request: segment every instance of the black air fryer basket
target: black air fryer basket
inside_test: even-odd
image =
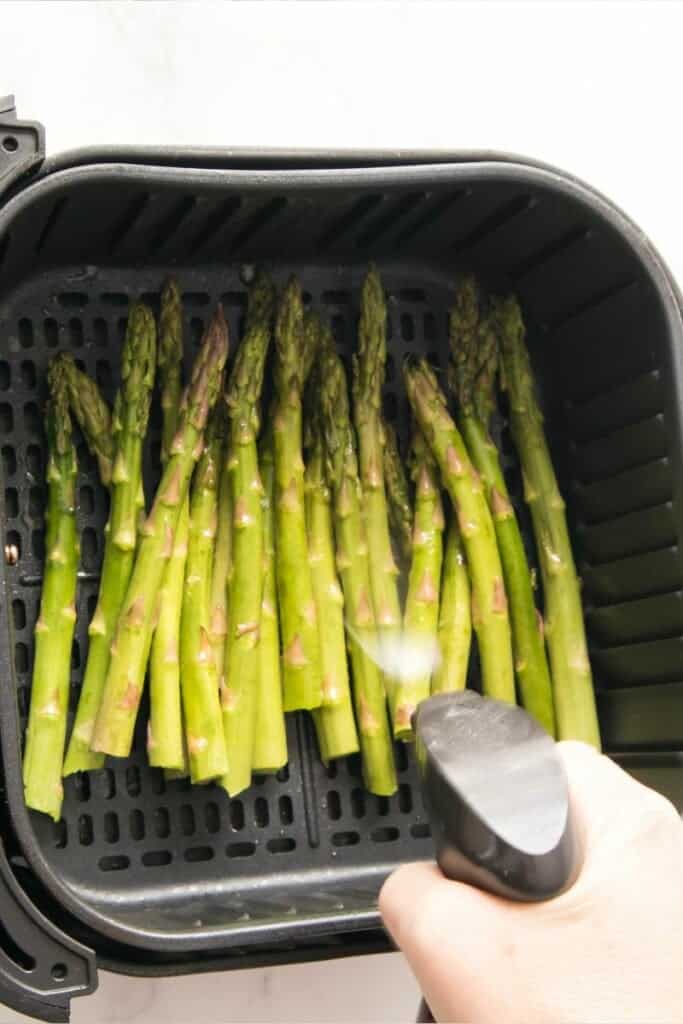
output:
[[[244,267],[262,263],[280,284],[295,270],[311,302],[329,316],[339,348],[347,355],[354,347],[360,281],[370,260],[377,262],[390,295],[386,413],[404,434],[409,420],[399,367],[406,353],[426,353],[443,367],[447,349],[447,316],[456,268],[469,267],[494,286],[511,285],[521,297],[581,573],[604,747],[639,777],[683,805],[683,620],[681,368],[681,307],[675,284],[646,237],[608,200],[562,172],[527,160],[493,153],[274,153],[254,151],[85,150],[44,161],[40,127],[14,121],[8,110],[0,118],[0,511],[6,544],[19,552],[2,566],[0,729],[7,810],[4,839],[25,892],[17,892],[96,952],[101,963],[136,972],[194,970],[385,948],[375,902],[380,884],[395,864],[431,856],[431,840],[409,751],[398,748],[399,791],[389,800],[364,793],[357,758],[324,769],[306,716],[289,716],[290,766],[232,801],[218,787],[189,787],[147,767],[140,734],[131,759],[67,781],[63,820],[56,824],[24,807],[20,770],[22,730],[26,719],[43,558],[44,446],[42,419],[47,361],[59,350],[69,350],[112,397],[129,302],[140,294],[156,306],[163,277],[172,271],[183,290],[188,347],[194,349],[215,303],[221,299],[235,340],[245,302]],[[86,648],[86,625],[95,600],[106,503],[92,460],[82,446],[78,489],[82,560],[71,698],[75,707]],[[510,489],[522,512],[520,475],[503,422],[501,435]],[[60,999],[92,982],[68,985],[58,971],[50,976]],[[92,965],[82,949],[75,965]]]

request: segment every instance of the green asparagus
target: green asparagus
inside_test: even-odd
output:
[[[307,433],[308,458],[305,473],[306,516],[311,574],[319,628],[320,658],[322,678],[322,706],[312,712],[321,754],[326,761],[359,751],[358,740],[352,705],[347,661],[344,616],[344,600],[336,569],[332,499],[326,476],[324,439],[319,407],[321,382],[320,376],[317,372],[311,380],[309,399],[307,403],[307,422],[310,429]],[[329,329],[325,329],[321,348],[332,347]]]
[[[391,795],[397,788],[390,729],[381,674],[373,656],[378,641],[371,594],[367,546],[362,511],[362,497],[355,440],[351,423],[345,371],[339,357],[328,345],[321,354],[321,404],[326,446],[328,479],[332,488],[338,568],[344,594],[346,620],[349,636],[348,644],[353,677],[353,688],[365,783],[370,792],[380,795]]]
[[[407,393],[416,418],[440,468],[443,483],[456,507],[459,527],[466,553],[472,584],[472,618],[478,641],[484,691],[488,696],[515,703],[515,689],[510,626],[502,568],[492,519],[479,474],[473,466],[462,438],[447,409],[445,398],[434,373],[425,360],[406,362],[404,369]]]
[[[274,773],[287,763],[287,741],[283,707],[277,594],[275,574],[274,523],[274,496],[275,490],[273,440],[270,430],[262,440],[260,451],[260,470],[264,492],[262,504],[263,510],[263,589],[258,650],[259,664],[255,737],[252,763],[253,771],[259,773]]]
[[[413,738],[411,720],[418,703],[430,696],[430,684],[433,667],[437,661],[437,632],[439,620],[439,589],[441,576],[444,521],[438,469],[430,450],[420,431],[416,429],[412,444],[412,473],[415,484],[415,503],[412,556],[403,622],[405,657],[409,665],[414,659],[415,665],[408,671],[404,671],[395,685],[392,724],[395,738],[407,740]]]
[[[296,279],[292,278],[280,299],[275,332],[277,355],[275,370],[276,398],[273,420],[276,488],[276,573],[282,636],[284,705],[286,711],[319,707],[322,699],[318,633],[306,535],[304,487],[304,465],[302,455],[302,398],[305,368],[311,363],[305,338],[301,289]]]
[[[520,459],[523,472],[525,499],[531,511],[541,570],[546,611],[545,632],[551,663],[556,725],[559,740],[579,740],[600,748],[600,735],[583,616],[580,591],[566,520],[565,507],[558,485],[543,428],[543,416],[537,399],[520,308],[515,298],[511,296],[496,305],[496,318],[502,351],[504,387],[508,392],[511,431]]]
[[[115,437],[112,427],[111,412],[95,381],[77,367],[73,357],[67,353],[60,353],[55,360],[60,366],[65,377],[71,411],[80,427],[90,452],[96,457],[101,482],[105,487],[110,488],[115,454]]]
[[[358,441],[360,472],[367,539],[371,593],[383,664],[393,659],[400,640],[401,615],[397,579],[398,572],[393,556],[384,479],[384,461],[382,411],[382,392],[384,381],[386,357],[386,306],[381,281],[374,266],[366,276],[362,289],[358,347],[353,364],[353,394],[354,416]],[[396,685],[388,673],[384,680],[393,717]]]
[[[152,312],[140,302],[131,308],[122,354],[121,385],[116,397],[111,428],[116,438],[116,450],[111,477],[112,496],[97,606],[89,626],[89,648],[77,712],[64,766],[64,775],[101,767],[104,759],[91,749],[94,726],[99,709],[110,660],[110,650],[118,616],[128,587],[134,561],[137,536],[137,521],[142,474],[142,450],[147,427],[156,360],[156,330]]]
[[[259,275],[250,291],[246,328],[231,373],[226,396],[230,426],[230,471],[233,515],[232,550],[232,571],[228,601],[229,625],[226,641],[224,684],[221,696],[229,769],[220,783],[233,797],[249,786],[252,772],[258,683],[260,666],[259,641],[263,587],[262,559],[263,543],[262,501],[263,491],[258,463],[257,440],[260,423],[260,401],[266,357],[271,337],[271,323],[274,305],[274,288],[266,275]]]
[[[228,442],[229,431],[226,405],[222,401],[216,410],[223,421],[219,426],[223,435],[222,454],[218,490],[217,528],[211,577],[210,614],[210,635],[219,689],[223,687],[226,639],[228,628],[228,596],[232,559],[232,520],[233,516],[230,473],[229,467],[230,449]]]
[[[145,523],[112,645],[110,663],[92,743],[93,750],[117,756],[128,756],[131,747],[133,732],[143,686],[146,662],[164,569],[172,551],[180,512],[188,487],[193,468],[202,451],[203,434],[208,415],[220,391],[228,346],[228,329],[220,305],[206,332],[193,369],[191,380],[181,402],[178,427],[150,513]]]
[[[431,693],[462,690],[466,685],[472,633],[470,584],[456,520],[454,516],[448,531],[442,575],[438,633],[440,659],[432,678]]]
[[[159,599],[159,615],[152,641],[149,670],[150,684],[150,717],[148,731],[148,757],[151,765],[177,771],[183,770],[185,758],[180,679],[179,637],[189,529],[189,497],[183,503],[170,558],[164,572]],[[176,429],[182,388],[183,332],[181,296],[176,282],[170,279],[162,289],[158,352],[157,357],[163,419],[162,430],[162,466],[167,463]]]
[[[228,767],[216,669],[210,635],[210,610],[211,576],[217,520],[217,490],[223,440],[215,408],[209,419],[205,434],[204,451],[197,466],[191,486],[190,503],[190,524],[182,609],[180,645],[182,698],[190,772],[192,782],[203,782],[224,775]]]
[[[76,521],[75,492],[77,465],[74,445],[72,440],[66,375],[60,361],[54,361],[48,372],[50,395],[46,411],[46,426],[48,442],[48,491],[46,559],[39,617],[35,627],[35,655],[23,771],[27,807],[49,814],[55,821],[60,819],[63,796],[61,774],[66,732],[72,643],[76,617],[75,602],[79,549]]]
[[[408,484],[394,426],[385,421],[383,425],[384,441],[384,476],[391,531],[396,550],[403,563],[410,564],[413,540],[413,512]]]
[[[467,276],[459,284],[450,318],[450,339],[452,359],[451,383],[458,402],[457,421],[473,463],[484,483],[502,562],[511,622],[516,675],[521,699],[525,707],[551,735],[555,734],[552,688],[540,618],[535,604],[530,570],[518,521],[510,499],[497,448],[491,437],[489,427],[495,404],[498,345],[493,322],[481,309],[481,297],[474,278]]]

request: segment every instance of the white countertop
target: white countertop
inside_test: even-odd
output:
[[[683,282],[683,236],[679,214],[683,7],[679,3],[565,2],[392,3],[250,2],[39,3],[6,1],[0,4],[0,94],[15,93],[20,116],[44,122],[49,153],[89,144],[474,148],[507,150],[550,162],[583,178],[617,202],[651,238],[679,280]],[[419,993],[398,954],[317,964],[152,981],[100,974],[100,990],[91,998],[74,1001],[72,1020],[92,1024],[120,1022],[219,1024],[223,1022],[413,1021]],[[27,1019],[0,1008],[0,1024]]]

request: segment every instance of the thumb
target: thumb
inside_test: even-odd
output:
[[[495,988],[506,973],[506,960],[511,967],[520,923],[513,920],[512,905],[507,901],[463,883],[447,880],[433,863],[417,863],[402,866],[388,878],[380,892],[379,907],[387,930],[405,955],[435,1016],[440,1020],[454,1021],[471,1020],[473,1011],[480,1020],[482,992],[490,991],[493,978]],[[508,985],[507,996],[512,994]]]

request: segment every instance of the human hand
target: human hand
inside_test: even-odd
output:
[[[583,860],[579,875],[570,890],[544,903],[515,903],[445,878],[433,863],[406,864],[391,875],[380,893],[380,909],[387,929],[406,956],[437,1021],[479,1024],[579,1024],[656,1024],[683,1021],[683,824],[671,802],[635,781],[611,761],[583,744],[564,742],[557,747],[565,763]]]

